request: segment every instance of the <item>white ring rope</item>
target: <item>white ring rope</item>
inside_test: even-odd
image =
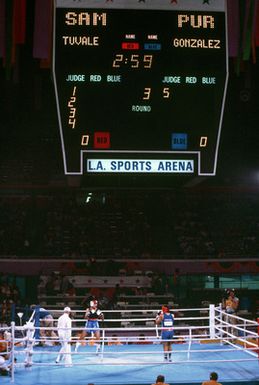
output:
[[[74,334],[68,342],[72,344],[79,342],[89,346],[88,350],[72,351],[63,355],[80,356],[81,361],[73,363],[73,365],[84,365],[89,356],[91,361],[86,363],[93,365],[103,364],[108,365],[142,365],[159,364],[163,355],[162,348],[158,350],[154,348],[147,350],[140,346],[144,343],[154,347],[168,341],[174,344],[187,344],[186,348],[172,349],[172,357],[177,356],[173,363],[179,363],[232,362],[253,361],[258,360],[258,323],[238,316],[226,314],[221,308],[211,304],[210,308],[184,309],[173,310],[176,314],[174,321],[174,340],[161,340],[159,335],[163,328],[155,325],[155,316],[158,310],[128,310],[124,309],[103,311],[103,313],[121,313],[124,318],[110,318],[100,321],[100,340],[98,341],[91,336],[87,336],[82,339]],[[0,342],[6,341],[12,358],[12,379],[14,374],[14,366],[20,367],[24,366],[24,362],[14,362],[14,357],[33,356],[37,357],[43,354],[56,356],[58,351],[50,349],[49,344],[59,344],[60,340],[57,336],[57,327],[41,327],[30,326],[29,330],[22,326],[16,326],[13,322],[11,328],[0,328],[0,331],[8,331],[11,337],[8,341],[0,339]],[[233,358],[204,360],[193,359],[193,354],[214,353],[228,353],[233,354],[242,351],[254,357]],[[205,348],[197,349],[192,343],[207,343],[205,342],[225,343],[229,346],[212,349]],[[208,311],[208,317],[182,317],[182,313]],[[32,336],[36,330],[53,332],[54,336],[46,336],[36,339]],[[117,327],[110,326],[114,323],[121,325],[124,321],[125,324],[154,322],[153,326],[146,326],[126,325],[126,327],[117,326]],[[119,350],[119,345],[131,345],[135,344],[135,348],[125,351]],[[101,348],[98,356],[93,359],[93,353],[92,346],[100,346]],[[87,331],[86,327],[71,327],[73,334],[78,332]],[[139,318],[126,318],[125,313],[138,313]],[[73,324],[86,322],[86,319],[72,319]],[[48,347],[36,347],[38,343],[44,341],[48,343]],[[33,364],[38,366],[49,366],[53,364],[38,362]],[[118,348],[111,351],[104,346],[111,344]],[[54,310],[52,314],[61,314],[64,310]],[[121,358],[115,362],[111,362],[111,356]],[[143,356],[150,356],[148,362],[139,358]],[[83,310],[76,310],[71,313],[84,314]],[[192,320],[195,324],[198,319],[202,324],[197,325],[190,325]],[[34,312],[28,321],[33,325]],[[189,321],[189,324],[183,325],[184,321]],[[154,360],[151,356],[160,358]],[[184,357],[179,360],[179,355]],[[125,361],[121,360],[124,355]],[[27,334],[23,335],[25,329]],[[149,316],[147,319],[142,316]],[[54,317],[53,322],[57,322]],[[153,318],[150,317],[153,312]],[[101,327],[107,325],[110,327]]]

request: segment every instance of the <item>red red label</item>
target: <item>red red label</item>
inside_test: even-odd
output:
[[[122,49],[129,50],[138,50],[139,48],[139,43],[135,42],[123,42],[122,45]]]
[[[96,149],[105,149],[110,148],[110,132],[95,132],[94,135],[94,141],[93,148]]]

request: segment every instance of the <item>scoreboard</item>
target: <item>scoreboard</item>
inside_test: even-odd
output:
[[[228,76],[228,66],[226,20],[226,4],[223,0],[54,0],[53,75],[65,174],[74,175],[100,173],[157,173],[208,175],[216,175],[218,154]]]

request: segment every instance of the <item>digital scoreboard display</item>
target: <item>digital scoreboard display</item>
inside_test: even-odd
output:
[[[228,75],[228,65],[226,23],[226,5],[225,0],[56,0],[54,14],[53,71],[65,174],[75,175],[95,173],[179,173],[201,175],[216,175],[216,170]]]

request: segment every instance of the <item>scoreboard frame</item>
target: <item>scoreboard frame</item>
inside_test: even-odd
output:
[[[64,168],[64,174],[69,175],[126,173],[137,173],[196,174],[200,176],[212,176],[216,175],[219,148],[228,80],[228,56],[226,0],[221,0],[199,4],[193,0],[182,0],[180,6],[176,2],[160,0],[145,1],[125,0],[103,1],[89,0],[55,0],[54,11],[53,55],[53,75]],[[176,117],[177,109],[164,108],[165,102],[169,99],[172,85],[179,101],[177,105],[189,97],[197,101],[202,90],[207,89],[206,99],[211,100],[215,105],[208,104],[207,128],[202,128],[194,144],[192,128],[179,127],[166,128],[167,142],[155,143],[160,135],[159,126],[152,126],[154,115],[167,116],[171,109]],[[104,97],[108,100],[117,88],[117,103],[123,99],[132,99],[132,95],[126,93],[130,83],[134,83],[136,89],[142,77],[146,78],[147,86],[141,84],[143,91],[142,99],[149,102],[150,94],[154,87],[162,86],[163,106],[161,101],[140,104],[130,101],[119,118],[125,126],[131,118],[135,129],[138,119],[142,128],[148,115],[146,127],[150,127],[150,138],[139,147],[137,141],[131,143],[130,126],[119,134],[119,129],[113,127],[106,129],[105,124],[109,125],[109,109],[104,109],[104,101],[98,105],[98,99]],[[173,32],[169,31],[174,51],[167,49],[168,39],[158,39],[165,34],[163,29],[153,32],[154,12],[168,24],[171,18],[174,22]],[[162,54],[164,47],[167,54],[174,52],[179,62],[171,71],[168,66],[164,73],[160,72],[166,55]],[[78,115],[90,115],[92,110],[97,110],[98,129],[89,130],[86,117],[78,125]],[[125,22],[125,36],[120,35],[111,53],[107,47],[116,37],[117,24]],[[138,15],[136,33],[127,24],[126,13],[129,20],[134,15]],[[86,113],[82,107],[84,101],[92,95],[95,101]],[[191,118],[187,118],[189,109],[182,107],[182,117],[190,124]],[[220,18],[225,30],[218,37],[219,29],[216,24]],[[193,70],[181,70],[181,65],[187,66],[193,58]],[[203,118],[201,109],[197,115],[196,130]],[[209,127],[210,118],[218,120],[213,129]],[[148,40],[138,38],[142,27],[146,29],[143,33]],[[110,68],[100,59],[109,56]],[[155,57],[161,63],[154,69]],[[179,38],[174,36],[177,30],[182,32]],[[217,118],[213,118],[213,110],[217,108]],[[63,19],[64,25],[60,27],[60,14]],[[91,117],[91,125],[95,125],[94,117]],[[148,71],[152,80],[149,87]],[[214,59],[214,63],[207,61],[206,54],[210,60]],[[149,23],[148,15],[153,15]],[[143,26],[139,26],[142,17]],[[177,125],[181,125],[179,116]],[[87,69],[88,61],[92,62]],[[105,40],[107,34],[110,40]],[[91,59],[97,55],[97,60]],[[182,33],[184,27],[187,32]],[[116,115],[111,114],[114,120]]]

